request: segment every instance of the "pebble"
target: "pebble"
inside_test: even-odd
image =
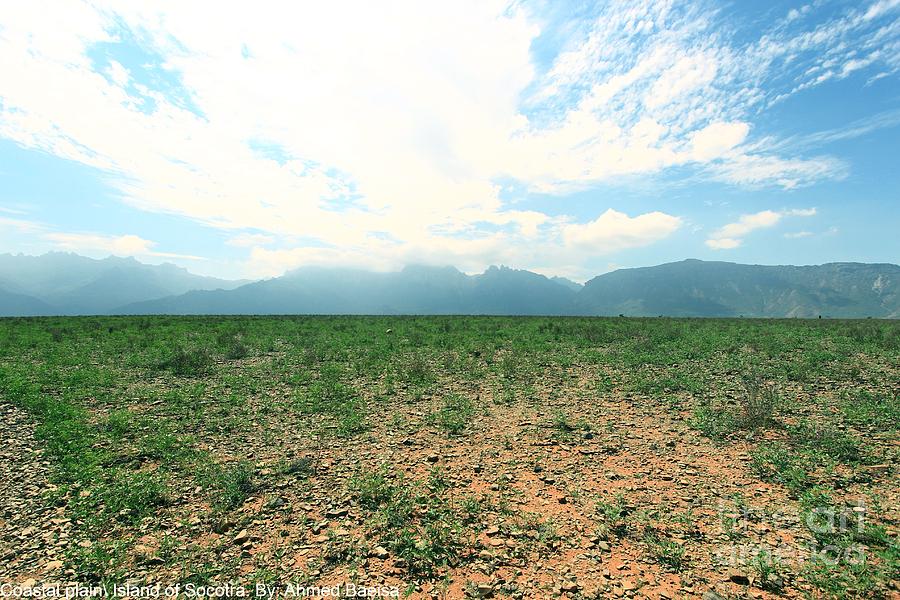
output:
[[[45,566],[45,571],[50,572],[57,571],[63,568],[63,561],[54,560],[49,562]]]
[[[233,544],[238,545],[242,545],[248,541],[249,541],[250,537],[246,529],[239,532],[232,540]]]
[[[0,403],[0,439],[4,440],[0,448],[0,546],[0,582],[14,581],[24,573],[59,571],[63,566],[61,561],[55,559],[57,545],[68,545],[72,522],[55,511],[48,510],[41,494],[55,490],[49,483],[48,463],[42,458],[42,452],[33,450],[39,445],[34,436],[34,423],[25,411],[9,404]],[[32,588],[37,582],[30,578],[22,582]]]

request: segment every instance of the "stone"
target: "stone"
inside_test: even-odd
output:
[[[233,544],[237,545],[241,545],[245,543],[250,540],[250,536],[246,529],[239,532],[232,540]]]
[[[736,569],[731,569],[728,574],[728,580],[734,583],[741,585],[749,585],[749,577],[742,572]]]
[[[154,555],[154,551],[151,547],[141,544],[137,544],[133,549],[135,556],[139,561],[145,561]]]

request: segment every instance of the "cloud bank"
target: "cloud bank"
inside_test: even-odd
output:
[[[180,215],[228,232],[229,245],[245,249],[251,270],[264,275],[304,263],[342,263],[387,269],[409,261],[453,262],[465,269],[498,262],[524,266],[536,259],[561,270],[575,269],[585,254],[599,255],[658,242],[678,230],[684,219],[660,208],[643,214],[603,204],[586,220],[517,206],[518,194],[540,193],[561,196],[629,176],[660,176],[678,167],[730,185],[794,188],[845,175],[848,167],[834,157],[770,151],[771,138],[754,138],[754,120],[762,110],[804,90],[861,72],[873,78],[900,71],[897,2],[882,0],[814,24],[809,18],[815,9],[793,10],[753,40],[736,42],[706,4],[649,0],[605,3],[555,52],[539,56],[534,47],[552,26],[537,4],[496,2],[278,3],[231,4],[199,2],[117,3],[62,0],[49,11],[36,2],[4,3],[0,8],[0,135],[21,145],[98,169],[124,202],[143,210]],[[783,215],[764,211],[728,226],[706,242],[712,248],[736,247],[747,232]],[[114,250],[149,249],[151,242],[124,232],[105,241],[60,231],[55,238],[62,245],[88,242]],[[852,50],[845,42],[850,34],[862,41]]]

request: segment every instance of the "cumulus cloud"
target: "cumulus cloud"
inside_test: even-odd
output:
[[[154,251],[155,242],[130,234],[116,236],[91,233],[77,233],[47,232],[41,236],[51,242],[58,248],[90,254],[108,254],[125,256],[175,258],[193,260],[204,260],[204,257]]]
[[[610,209],[593,221],[583,224],[571,224],[564,227],[562,233],[566,245],[576,247],[586,252],[597,251],[606,253],[627,248],[643,246],[667,237],[676,231],[682,224],[681,218],[660,212],[654,212],[632,217],[617,211]]]
[[[97,250],[118,255],[142,255],[150,252],[154,243],[134,235],[110,236],[93,234],[73,233],[48,233],[44,237],[62,248],[73,250]]]
[[[751,214],[741,215],[736,222],[729,223],[714,231],[705,242],[708,247],[719,250],[736,248],[742,244],[743,238],[752,232],[759,229],[770,228],[778,224],[785,217],[807,217],[814,216],[817,212],[815,208],[807,208],[803,209],[788,209],[780,211],[766,210]]]
[[[727,249],[732,249],[741,245],[741,240],[732,238],[723,238],[715,239],[711,238],[706,241],[706,245],[711,248],[716,250]]]

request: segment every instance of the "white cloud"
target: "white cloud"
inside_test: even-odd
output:
[[[154,243],[134,235],[110,236],[95,234],[73,233],[47,233],[44,237],[53,242],[59,247],[71,250],[90,250],[107,252],[117,255],[140,255],[149,254]]]
[[[811,184],[826,178],[841,179],[847,176],[847,167],[840,161],[827,157],[819,157],[812,159],[785,159],[774,156],[768,156],[756,154],[745,154],[731,157],[720,163],[709,168],[715,178],[730,183],[748,186],[760,186],[775,183],[786,189],[790,189]]]
[[[712,82],[715,78],[718,66],[714,53],[700,53],[682,57],[664,71],[652,85],[644,102],[651,109],[664,106]]]
[[[721,157],[733,148],[741,144],[746,138],[749,131],[748,123],[738,122],[727,123],[717,122],[709,125],[693,134],[691,138],[692,149],[694,160],[705,161]]]
[[[741,245],[741,240],[729,238],[721,238],[719,239],[710,239],[706,240],[705,244],[712,249],[732,249]]]
[[[152,250],[156,243],[132,234],[118,236],[89,233],[74,233],[50,232],[41,236],[59,248],[89,254],[110,254],[120,256],[155,257],[195,260],[204,260],[203,257],[189,255],[161,252]]]
[[[766,210],[751,214],[741,215],[736,222],[729,223],[714,231],[705,242],[707,246],[713,249],[732,249],[741,245],[744,237],[756,230],[770,228],[778,224],[785,217],[809,217],[817,214],[816,208],[808,208],[804,209],[788,209],[780,211]]]
[[[809,231],[797,231],[799,232],[794,232],[784,233],[784,237],[788,239],[799,239],[813,236],[814,234]]]
[[[109,76],[113,83],[114,83],[120,87],[125,87],[129,81],[130,77],[127,69],[117,61],[111,59],[109,66],[105,72]]]
[[[782,212],[785,216],[799,216],[803,217],[814,216],[818,213],[816,208],[807,208],[805,209],[789,209]]]
[[[609,210],[592,222],[564,226],[540,210],[518,210],[501,199],[500,179],[513,178],[527,191],[563,193],[627,175],[656,174],[675,166],[697,165],[716,178],[737,185],[794,187],[846,174],[846,166],[831,157],[783,156],[747,140],[760,107],[833,73],[849,74],[877,68],[894,73],[888,48],[900,35],[881,21],[897,3],[885,0],[810,30],[799,29],[813,9],[804,8],[750,45],[738,45],[716,28],[715,14],[699,4],[657,0],[603,3],[580,39],[575,33],[545,73],[532,62],[532,50],[543,21],[528,4],[500,2],[317,4],[125,3],[60,0],[51,11],[36,3],[3,3],[0,8],[0,137],[102,170],[126,202],[146,210],[177,214],[234,232],[228,244],[245,248],[259,265],[335,260],[394,266],[415,258],[472,265],[526,256],[537,246],[562,267],[571,266],[565,245],[594,243],[598,249],[651,243],[677,228],[677,218],[660,212],[632,217]],[[109,48],[132,36],[158,64],[132,64],[114,53],[104,58],[96,44]],[[857,56],[837,47],[847,31],[871,32]],[[824,59],[801,59],[802,74],[785,57],[805,53]],[[278,242],[313,239],[298,248],[278,249]],[[259,152],[260,142],[274,152]]]
[[[23,215],[27,214],[27,211],[5,207],[0,206],[0,212],[8,214],[19,215]]]
[[[718,239],[740,238],[745,236],[752,231],[756,229],[770,227],[778,223],[782,217],[781,213],[775,212],[770,210],[767,210],[752,214],[742,215],[737,222],[727,224],[713,233],[712,237]]]
[[[876,18],[889,11],[900,7],[900,0],[880,0],[870,5],[863,16],[864,20],[869,21]]]
[[[257,234],[243,233],[229,239],[226,243],[229,245],[239,247],[246,247],[263,246],[274,243],[277,239],[273,236],[264,234]]]
[[[595,251],[606,253],[632,247],[644,246],[669,236],[683,224],[681,218],[660,212],[647,213],[632,218],[626,214],[609,209],[595,220],[585,224],[571,224],[563,227],[562,233],[565,244],[586,252]]]
[[[20,233],[35,233],[43,231],[44,227],[40,223],[28,220],[4,217],[0,217],[0,228],[4,228],[11,229]]]

